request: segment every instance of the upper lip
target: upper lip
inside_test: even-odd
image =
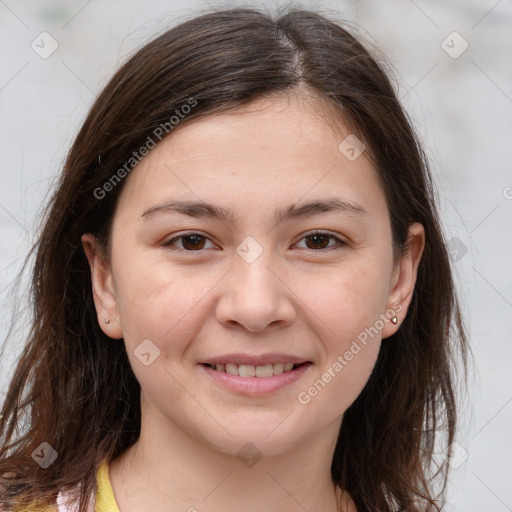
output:
[[[245,365],[262,366],[270,364],[283,363],[288,363],[301,364],[309,361],[303,358],[293,355],[276,353],[272,353],[257,355],[250,355],[238,353],[234,354],[230,354],[209,358],[200,364],[230,364]]]

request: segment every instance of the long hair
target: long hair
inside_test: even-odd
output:
[[[373,372],[363,391],[344,415],[331,466],[333,482],[350,493],[360,511],[432,511],[441,509],[447,478],[447,463],[434,466],[434,440],[439,429],[447,432],[448,455],[456,430],[455,368],[467,365],[467,338],[456,295],[446,244],[436,208],[436,193],[426,157],[385,71],[367,49],[340,23],[321,14],[293,8],[274,16],[256,9],[234,8],[203,13],[161,34],[131,56],[115,74],[93,104],[69,152],[58,183],[42,218],[40,234],[35,244],[31,286],[32,323],[25,348],[17,364],[4,401],[0,425],[0,507],[31,503],[37,497],[41,503],[54,503],[59,490],[70,490],[80,484],[80,512],[85,512],[95,490],[95,474],[102,460],[113,461],[138,439],[140,428],[140,386],[133,374],[123,343],[114,345],[98,326],[88,263],[81,244],[82,233],[95,233],[106,253],[115,205],[139,149],[165,127],[170,131],[215,113],[226,112],[268,95],[308,90],[339,120],[346,123],[365,144],[383,188],[390,213],[393,246],[398,256],[405,250],[409,224],[419,222],[425,227],[426,239],[410,309],[399,330],[383,343]],[[44,470],[31,455],[46,442],[59,456]]]

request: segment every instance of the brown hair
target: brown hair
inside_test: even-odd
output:
[[[433,469],[434,438],[440,428],[447,432],[447,447],[453,442],[456,424],[455,371],[460,360],[465,370],[468,347],[453,282],[450,263],[435,204],[435,192],[426,157],[383,69],[356,38],[339,24],[318,13],[291,8],[275,17],[254,9],[237,8],[210,11],[170,29],[136,52],[116,73],[94,103],[69,152],[59,182],[45,212],[40,235],[32,250],[35,254],[31,285],[33,320],[28,339],[7,392],[0,420],[0,464],[1,506],[10,507],[40,497],[41,503],[54,503],[59,490],[68,490],[81,483],[80,512],[84,512],[95,488],[95,473],[102,459],[113,460],[137,440],[140,427],[140,387],[130,367],[124,345],[111,343],[98,325],[87,259],[81,245],[81,234],[93,233],[108,247],[109,231],[117,200],[126,180],[120,171],[137,150],[185,104],[195,102],[187,116],[180,116],[179,127],[214,113],[230,111],[264,95],[307,90],[325,104],[364,141],[380,179],[389,207],[394,246],[399,256],[405,250],[409,224],[419,222],[425,227],[426,241],[412,301],[401,328],[382,345],[376,366],[365,388],[345,414],[332,461],[332,481],[350,493],[359,511],[433,511],[442,508],[448,464]],[[30,455],[43,442],[49,443],[59,456],[47,469],[42,469]],[[12,438],[27,413],[30,417],[23,432]]]

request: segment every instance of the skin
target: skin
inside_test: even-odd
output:
[[[235,112],[208,117],[176,129],[143,159],[129,175],[115,211],[110,259],[103,259],[92,235],[84,234],[82,241],[90,265],[99,325],[111,339],[123,339],[132,367],[141,387],[142,428],[138,442],[110,465],[110,479],[121,512],[200,511],[265,511],[336,510],[330,466],[343,414],[361,392],[375,364],[382,340],[397,332],[409,306],[424,245],[424,228],[419,224],[410,225],[409,251],[400,261],[393,263],[389,212],[375,172],[364,152],[352,162],[337,147],[350,132],[349,128],[335,129],[318,107],[304,97],[277,95]],[[313,363],[297,381],[267,397],[243,396],[214,383],[199,364],[210,357],[237,352],[256,354],[275,352],[297,355]],[[397,312],[398,324],[387,322],[308,404],[299,403],[298,394],[308,390],[351,346],[353,341],[391,307]],[[367,213],[363,215],[337,211],[275,223],[274,210],[334,196],[359,204]],[[233,211],[235,222],[166,212],[140,218],[146,209],[170,200],[201,200]],[[161,354],[147,367],[133,353],[144,339],[151,339]],[[255,239],[264,252],[249,264],[235,250],[247,236]],[[249,441],[262,457],[251,468],[243,464],[236,454]],[[206,237],[195,251],[189,239],[174,241],[175,252],[166,244],[172,237],[194,231]],[[316,228],[338,237],[345,245],[327,237],[313,244],[307,237]],[[342,499],[342,510],[356,510],[346,493]]]

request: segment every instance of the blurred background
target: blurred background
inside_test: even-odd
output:
[[[416,0],[305,1],[289,3],[273,1],[219,3],[211,1],[113,0],[0,0],[0,341],[5,340],[14,314],[21,319],[0,363],[0,404],[4,397],[14,364],[21,352],[26,326],[27,282],[24,278],[16,295],[12,287],[35,236],[42,208],[61,168],[65,155],[95,96],[131,52],[162,31],[211,6],[266,6],[272,11],[286,5],[315,9],[328,15],[357,25],[359,33],[375,49],[394,75],[398,94],[425,144],[437,183],[440,209],[475,358],[466,400],[462,404],[462,425],[453,458],[448,512],[512,511],[512,248],[512,0],[470,0],[466,1]]]

